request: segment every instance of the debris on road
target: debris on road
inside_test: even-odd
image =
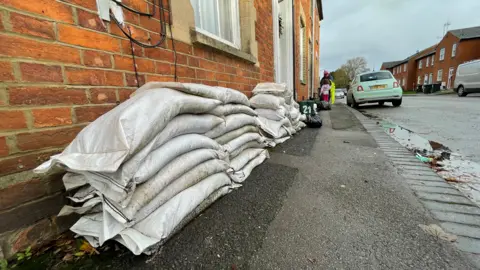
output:
[[[425,232],[442,240],[448,241],[450,242],[454,242],[457,240],[457,236],[452,234],[446,233],[440,226],[436,224],[432,224],[428,225],[419,224],[419,227]]]

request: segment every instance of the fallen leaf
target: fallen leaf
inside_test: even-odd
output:
[[[89,242],[85,240],[84,239],[79,248],[79,250],[89,254],[91,255],[95,253],[96,254],[98,255],[100,253],[92,246],[91,246]]]
[[[62,259],[62,261],[68,262],[73,260],[73,255],[69,253],[70,254],[66,254]]]
[[[454,242],[457,240],[457,236],[452,234],[446,233],[441,227],[436,224],[425,225],[421,224],[418,226],[425,232],[440,239],[445,240],[450,242]]]
[[[85,252],[76,252],[74,255],[77,257],[81,257],[85,255]]]
[[[449,177],[445,179],[447,182],[454,182],[459,183],[462,182],[457,179],[453,177]]]

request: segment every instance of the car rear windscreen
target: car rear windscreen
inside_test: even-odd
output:
[[[392,77],[390,73],[386,72],[375,72],[373,73],[365,74],[360,76],[360,80],[361,82],[365,82],[379,80],[391,79]]]

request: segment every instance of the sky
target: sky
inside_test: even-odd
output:
[[[439,42],[443,36],[444,23],[450,22],[449,30],[476,26],[480,26],[480,0],[322,0],[323,6],[324,19],[321,23],[321,56],[320,65],[322,70],[326,69],[332,71],[338,68],[350,58],[361,56],[365,57],[370,68],[378,70],[383,62],[402,60],[413,54],[418,50],[422,50]]]

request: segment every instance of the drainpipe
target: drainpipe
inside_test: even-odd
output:
[[[293,95],[295,100],[297,101],[296,81],[296,71],[295,73],[296,67],[296,59],[295,54],[296,50],[295,41],[295,21],[295,0],[292,0],[292,31],[293,51],[293,84],[294,82],[293,91]]]

